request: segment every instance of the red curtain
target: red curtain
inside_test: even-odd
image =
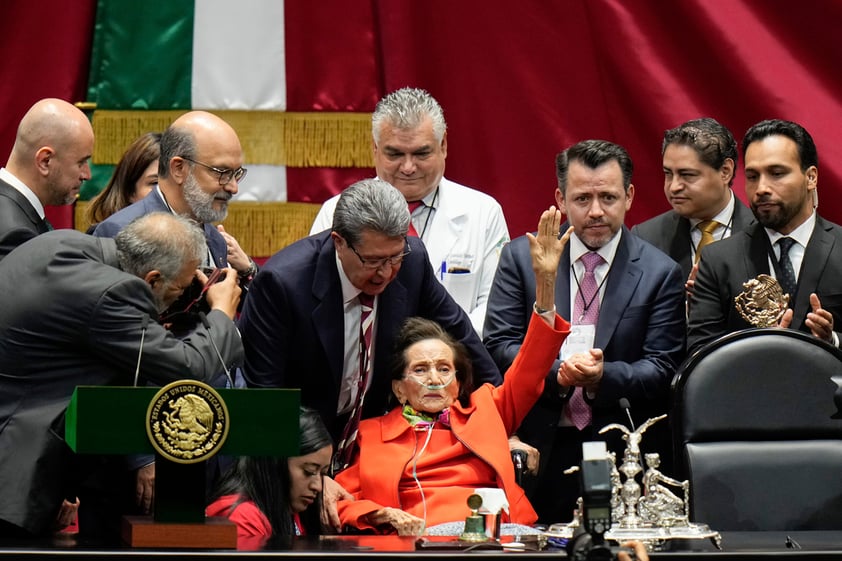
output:
[[[47,97],[55,97],[74,103],[85,99],[95,7],[95,0],[45,0],[36,2],[6,2],[3,6],[3,16],[0,20],[0,44],[3,55],[0,59],[0,104],[4,117],[0,123],[0,165],[4,164],[14,142],[18,123],[27,110],[35,101]],[[46,207],[48,219],[57,227],[72,227],[72,207]]]
[[[813,135],[820,155],[820,213],[836,222],[842,222],[842,203],[838,203],[842,172],[842,147],[837,122],[842,112],[842,76],[837,67],[842,58],[842,46],[836,35],[842,16],[842,3],[819,0],[683,0],[679,2],[611,0],[478,0],[407,2],[384,0],[286,0],[288,110],[371,111],[378,97],[405,85],[427,88],[443,104],[449,127],[448,177],[492,194],[502,203],[513,236],[532,228],[539,210],[550,204],[555,184],[553,163],[556,152],[584,138],[604,138],[625,145],[634,160],[637,196],[627,221],[630,225],[668,209],[662,190],[660,146],[663,131],[691,118],[710,115],[729,127],[739,140],[749,125],[772,116],[801,122]],[[0,97],[5,116],[0,131],[0,160],[9,152],[18,120],[35,99],[51,95],[75,102],[84,98],[94,9],[94,0],[46,0],[37,3],[11,2],[0,21],[0,43],[3,49]],[[288,200],[319,202],[356,179],[372,175],[370,169],[288,169]],[[734,188],[744,198],[741,172]]]

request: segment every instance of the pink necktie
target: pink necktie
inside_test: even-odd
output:
[[[408,202],[408,207],[410,214],[410,220],[408,232],[409,236],[419,237],[417,232],[412,222],[412,215],[419,206],[423,205],[423,201],[420,200]]]
[[[371,368],[370,355],[372,332],[374,318],[373,312],[374,297],[361,292],[358,297],[361,309],[360,336],[358,388],[354,406],[345,427],[334,458],[334,473],[346,468],[350,464],[353,454],[354,442],[356,438],[362,411],[365,391]]]
[[[574,304],[573,323],[577,325],[596,325],[598,320],[600,303],[598,293],[598,286],[594,273],[595,268],[605,260],[597,253],[589,252],[579,257],[585,268],[585,272],[579,284],[579,289]],[[584,389],[576,387],[568,402],[568,416],[572,423],[580,430],[591,423],[592,417],[592,412],[584,397]]]

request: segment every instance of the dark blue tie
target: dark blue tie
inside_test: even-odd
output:
[[[779,276],[778,280],[784,292],[790,295],[790,307],[794,301],[797,284],[795,273],[792,263],[789,257],[790,248],[797,242],[789,237],[782,237],[777,243],[780,248],[780,255],[778,263],[779,267]]]

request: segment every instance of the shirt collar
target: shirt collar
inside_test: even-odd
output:
[[[772,246],[780,239],[784,237],[789,237],[793,239],[803,247],[806,247],[812,235],[815,226],[816,218],[816,213],[812,212],[810,217],[788,235],[784,235],[774,230],[768,228],[764,228],[768,236]]]
[[[35,210],[41,219],[45,219],[45,212],[44,207],[37,195],[25,184],[7,169],[4,167],[0,169],[0,178],[17,190],[25,197]]]

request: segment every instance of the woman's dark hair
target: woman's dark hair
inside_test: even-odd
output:
[[[87,211],[90,224],[98,224],[116,212],[129,205],[135,192],[136,184],[150,163],[159,159],[161,133],[149,132],[136,139],[126,150],[117,165],[107,185],[90,203]]]
[[[391,359],[390,369],[393,381],[403,379],[407,365],[406,350],[414,344],[422,340],[435,339],[442,341],[451,348],[454,356],[454,365],[457,371],[456,379],[459,384],[458,400],[464,407],[470,403],[470,395],[473,391],[474,387],[472,363],[464,345],[452,336],[436,322],[418,317],[410,317],[403,324],[395,340],[394,352]]]
[[[252,500],[271,523],[274,537],[287,537],[295,535],[289,494],[290,488],[290,474],[286,457],[241,457],[223,477],[210,502],[226,495],[241,495],[239,502]],[[314,410],[301,406],[299,426],[299,455],[307,455],[332,444],[332,439],[318,413]],[[320,504],[321,496],[313,504]]]

